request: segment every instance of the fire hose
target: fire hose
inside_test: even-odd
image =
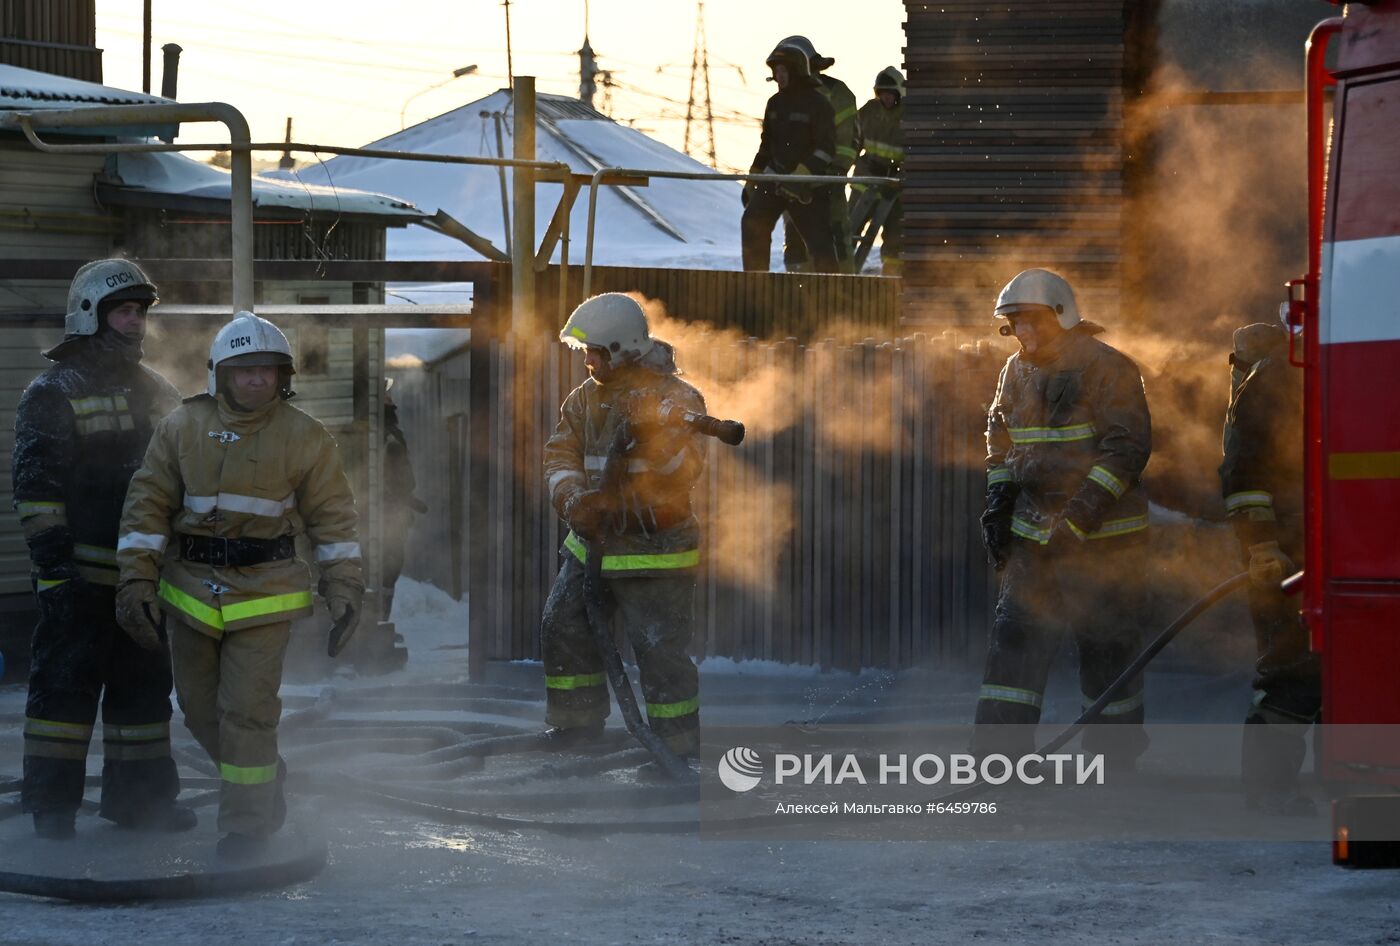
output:
[[[602,564],[607,551],[607,534],[611,529],[607,525],[594,536],[583,537],[585,552],[584,572],[585,608],[588,623],[603,662],[605,672],[628,732],[650,752],[664,775],[678,782],[694,781],[695,777],[689,766],[643,720],[612,633],[611,621],[612,599],[603,579]],[[610,511],[608,518],[616,521],[624,512],[623,494],[629,455],[636,444],[631,417],[624,415],[611,440],[598,489]],[[700,434],[713,437],[731,446],[741,443],[745,434],[744,426],[736,421],[719,419],[698,412],[686,410],[670,401],[660,404],[655,417],[662,424],[683,425]]]

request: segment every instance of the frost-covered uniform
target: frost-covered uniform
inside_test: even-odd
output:
[[[48,354],[57,361],[30,384],[21,398],[16,419],[13,464],[14,499],[29,545],[41,620],[34,633],[26,715],[22,807],[25,812],[76,811],[82,801],[86,756],[100,699],[102,706],[104,755],[101,815],[117,822],[134,822],[151,809],[169,805],[180,791],[169,742],[171,672],[169,653],[144,651],[116,624],[114,613],[118,524],[127,487],[159,419],[179,404],[179,393],[162,377],[126,355],[108,333],[69,339]]]
[[[1139,370],[1129,358],[1094,337],[1099,327],[1081,322],[1031,358],[1022,352],[1011,355],[1001,374],[987,427],[989,492],[1009,488],[1016,492],[1010,531],[1016,536],[1003,574],[976,716],[977,723],[1036,723],[1040,716],[1046,678],[1064,624],[1073,630],[1079,653],[1081,687],[1086,704],[1095,701],[1138,651],[1140,635],[1134,608],[1139,603],[1148,519],[1147,500],[1137,486],[1152,449],[1150,416]],[[1092,726],[1085,743],[1135,756],[1145,745],[1142,681],[1140,677],[1108,707],[1100,721],[1120,726]],[[1049,544],[1056,517],[1064,517],[1075,537],[1070,545]],[[1015,751],[1031,751],[1029,728],[1015,734]],[[1000,738],[987,731],[978,740]]]
[[[1274,541],[1299,569],[1303,563],[1302,482],[1303,474],[1301,374],[1286,363],[1287,336],[1279,329],[1273,352],[1254,363],[1233,393],[1225,421],[1223,437],[1224,459],[1219,471],[1229,519],[1239,542],[1243,561],[1248,565],[1251,546]],[[1253,705],[1246,719],[1243,774],[1247,791],[1259,793],[1282,790],[1294,785],[1306,752],[1303,730],[1317,718],[1321,701],[1319,664],[1311,650],[1296,605],[1278,589],[1249,583],[1248,600],[1258,649]]]
[[[692,634],[695,569],[699,561],[699,524],[690,507],[690,492],[704,465],[703,448],[686,428],[633,428],[639,444],[629,457],[626,496],[628,512],[621,532],[607,534],[602,569],[638,662],[650,725],[680,754],[698,750],[699,705],[697,672],[686,652]],[[668,399],[686,410],[704,412],[704,401],[698,391],[675,376],[674,363],[663,374],[636,365],[622,370],[604,386],[590,378],[566,397],[557,428],[546,444],[544,465],[551,502],[562,517],[571,497],[598,486],[611,440],[621,417],[619,402],[637,404],[639,417]],[[601,724],[611,709],[602,662],[588,625],[584,597],[584,545],[571,530],[561,552],[563,564],[544,608],[542,642],[547,688],[547,723],[566,729]]]
[[[232,408],[224,395],[191,397],[157,427],[140,472],[133,478],[122,517],[118,556],[121,582],[158,581],[162,609],[172,621],[176,690],[189,729],[220,768],[223,785],[219,817],[219,830],[254,837],[278,829],[284,813],[276,732],[281,710],[278,692],[291,621],[312,613],[311,574],[294,549],[297,536],[310,536],[324,594],[331,598],[337,585],[349,586],[356,601],[363,587],[354,500],[333,438],[319,422],[279,398],[247,413]],[[191,560],[196,546],[207,554],[211,544],[224,561],[262,559],[259,563],[235,566]]]

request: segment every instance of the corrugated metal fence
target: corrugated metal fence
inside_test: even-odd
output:
[[[696,654],[765,659],[851,669],[866,666],[897,668],[939,658],[976,658],[992,598],[977,525],[983,491],[982,452],[983,404],[990,398],[1001,357],[942,338],[915,337],[857,344],[733,341],[691,345],[681,358],[688,378],[706,393],[711,412],[747,421],[751,435],[737,450],[715,443],[696,498],[706,537],[697,597]],[[471,512],[469,572],[473,660],[537,658],[540,613],[558,565],[562,526],[547,503],[541,466],[544,438],[553,430],[564,395],[582,379],[581,358],[564,350],[554,338],[486,337],[478,325],[474,330],[472,377]]]

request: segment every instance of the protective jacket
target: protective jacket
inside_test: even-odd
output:
[[[114,587],[117,580],[116,559],[117,529],[127,488],[159,420],[180,404],[179,392],[160,375],[106,348],[101,336],[73,339],[53,356],[61,359],[31,382],[22,396],[16,419],[13,469],[15,506],[32,547],[33,564],[40,572],[71,560],[82,577],[91,583]]]
[[[624,417],[631,417],[637,444],[629,455],[623,500],[626,512],[617,529],[607,535],[603,571],[606,577],[664,576],[695,567],[699,561],[699,525],[690,507],[690,493],[704,466],[704,453],[697,437],[688,428],[655,424],[657,406],[669,401],[688,411],[704,412],[704,400],[697,390],[678,378],[668,355],[663,373],[633,365],[604,385],[590,378],[568,395],[564,402],[558,426],[545,445],[544,465],[551,503],[562,518],[570,498],[583,491],[598,488],[615,431]],[[564,545],[580,562],[586,558],[583,542],[571,530]]]
[[[232,409],[223,395],[190,398],[158,426],[141,470],[133,477],[123,513],[118,551],[122,582],[158,579],[160,599],[193,627],[216,638],[226,631],[297,619],[312,612],[308,565],[294,556],[239,567],[185,560],[180,536],[267,540],[309,538],[325,592],[336,583],[363,589],[354,500],[333,437],[315,420],[279,398],[250,413]]]
[[[828,173],[846,174],[855,162],[859,149],[859,140],[861,133],[858,120],[858,110],[855,95],[843,81],[822,73],[819,77],[822,92],[832,106],[835,131],[835,144],[834,159]]]
[[[1058,516],[1064,519],[1080,540],[1119,539],[1130,536],[1142,537],[1148,526],[1146,497],[1136,488],[1151,451],[1151,423],[1142,380],[1136,365],[1122,353],[1093,337],[1099,327],[1084,322],[1060,336],[1032,360],[1019,351],[1010,357],[1002,371],[988,419],[988,487],[1017,489],[1011,532],[1022,538],[1046,545]]]
[[[1296,428],[1302,415],[1302,394],[1298,374],[1278,354],[1257,361],[1231,398],[1224,425],[1223,438],[1224,459],[1219,470],[1228,516],[1245,547],[1261,542],[1280,540],[1279,520],[1298,522],[1302,512],[1303,450]]]
[[[902,125],[902,102],[891,108],[885,108],[877,98],[866,102],[860,109],[858,115],[859,138],[857,144],[860,154],[856,161],[856,176],[893,176],[899,173],[905,153],[904,131]],[[863,189],[865,185],[853,185],[853,189]]]
[[[836,150],[835,112],[826,95],[809,78],[795,77],[789,87],[774,94],[767,103],[759,148],[751,165],[751,171],[787,174],[831,174]]]

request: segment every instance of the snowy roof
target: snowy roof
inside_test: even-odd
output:
[[[707,182],[655,180],[641,188],[604,187],[599,196],[595,259],[600,265],[634,265],[691,268],[740,268],[740,184],[730,181]],[[297,170],[299,179],[399,194],[431,214],[440,208],[503,250],[506,245],[499,172],[495,167],[406,162],[339,155],[322,163]],[[576,173],[589,174],[602,167],[711,172],[708,167],[636,130],[612,121],[583,102],[562,95],[537,95],[537,159],[567,163]],[[511,155],[513,118],[509,92],[502,90],[366,146],[379,149],[497,157],[494,113],[501,113],[505,155]],[[388,234],[389,259],[478,259],[476,252],[457,240],[426,229],[413,228]],[[584,261],[588,197],[586,189],[578,196],[571,218],[570,263]],[[543,234],[558,202],[561,185],[541,182],[536,191],[536,233]],[[287,172],[269,171],[265,178],[288,179]],[[507,195],[512,183],[506,170]]]
[[[106,105],[168,103],[172,100],[148,94],[129,91],[0,63],[0,109],[66,108],[78,104]]]
[[[227,204],[230,199],[231,173],[177,153],[118,153],[109,158],[107,179],[103,182],[104,198],[115,203],[164,205],[171,198]],[[423,218],[424,214],[410,203],[394,196],[342,187],[331,187],[294,180],[273,180],[255,176],[252,183],[254,207],[261,210],[284,209],[332,215],[338,214],[398,218],[397,222],[404,224]]]

